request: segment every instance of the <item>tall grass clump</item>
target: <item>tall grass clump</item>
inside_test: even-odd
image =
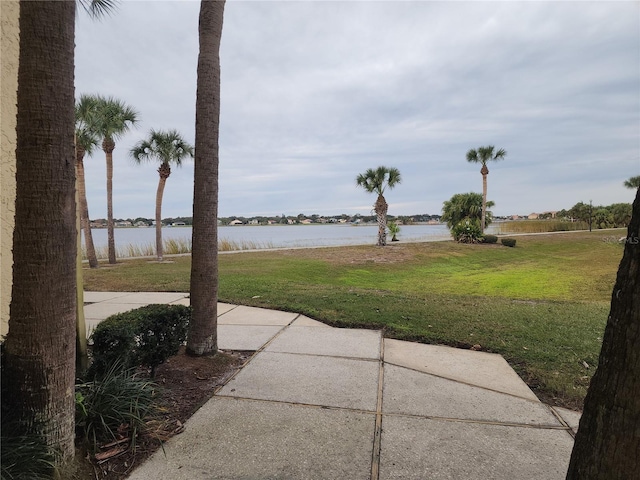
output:
[[[56,455],[53,449],[47,446],[43,438],[33,435],[26,435],[20,425],[12,419],[11,413],[3,408],[2,413],[0,444],[0,480],[50,480],[53,476],[56,463]]]
[[[219,246],[218,251],[241,251],[265,249],[271,249],[276,248],[275,243],[268,241],[236,240],[223,239],[219,239]],[[116,252],[117,257],[122,258],[147,257],[152,257],[156,255],[156,251],[155,244],[150,243],[144,244],[129,244],[117,247]],[[176,239],[165,239],[163,242],[165,255],[189,254],[192,250],[192,238],[178,238]],[[99,260],[104,260],[108,258],[108,251],[107,247],[96,247],[96,255]],[[86,249],[83,243],[82,248],[82,256],[83,260],[87,260]]]
[[[91,381],[76,385],[75,395],[76,399],[76,427],[77,437],[83,440],[91,451],[96,451],[99,445],[124,438],[131,438],[131,448],[135,448],[135,440],[137,436],[143,429],[147,420],[153,417],[158,407],[156,400],[158,392],[158,387],[150,381],[137,378],[130,370],[122,370],[119,364],[114,364],[104,375]]]
[[[219,251],[242,251],[247,250],[270,249],[275,248],[275,246],[272,242],[268,241],[262,242],[258,242],[250,240],[231,240],[223,238],[219,240]]]
[[[588,230],[588,223],[580,221],[573,222],[558,220],[519,220],[517,221],[509,221],[500,223],[495,225],[498,234],[525,233],[544,233],[564,231]]]
[[[191,253],[192,249],[192,238],[180,238],[178,239],[168,239],[164,240],[164,254],[180,254]]]

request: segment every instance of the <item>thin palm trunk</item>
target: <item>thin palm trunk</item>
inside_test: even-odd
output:
[[[87,199],[86,198],[86,189],[83,159],[85,151],[82,148],[77,146],[76,149],[76,169],[78,196],[80,211],[80,217],[81,227],[84,234],[85,248],[90,268],[98,268],[98,263],[91,231],[90,224]]]
[[[167,177],[163,176],[161,172],[157,189],[156,200],[155,218],[156,220],[156,239],[157,261],[163,261],[163,249],[162,232],[161,213],[162,199]]]
[[[220,112],[220,44],[223,24],[224,0],[202,0],[199,19],[199,52],[197,72],[197,87],[196,110],[193,226],[191,276],[190,281],[191,304],[193,309],[187,343],[187,352],[194,355],[212,354],[217,351],[218,244],[217,233],[218,201],[219,128]]]
[[[376,202],[374,206],[374,210],[377,216],[378,229],[378,239],[377,246],[386,246],[386,223],[387,219],[388,205],[383,195],[379,195]]]
[[[483,234],[485,229],[486,215],[487,191],[487,176],[489,171],[486,165],[483,165],[481,172],[483,179],[483,188],[482,201],[481,224],[481,231]]]
[[[113,207],[113,159],[112,152],[114,148],[114,144],[105,139],[103,143],[103,148],[106,154],[106,165],[107,187],[107,218],[108,240],[108,260],[109,264],[115,264],[116,261],[114,230]]]
[[[12,295],[10,310],[9,332],[5,342],[3,373],[3,402],[10,410],[2,412],[21,424],[26,432],[40,436],[66,460],[74,455],[74,386],[76,303],[76,223],[74,145],[74,50],[75,2],[20,1],[20,48],[17,105],[16,189]]]

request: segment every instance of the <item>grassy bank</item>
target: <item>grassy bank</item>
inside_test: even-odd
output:
[[[622,246],[605,240],[600,232],[518,237],[515,249],[494,245],[461,245],[451,242],[394,245],[384,248],[370,246],[255,252],[220,256],[220,300],[226,302],[299,312],[337,326],[382,328],[389,337],[466,347],[480,345],[483,350],[502,354],[538,394],[550,402],[579,408],[596,365],[617,267],[622,255]],[[84,271],[86,290],[161,291],[189,291],[190,257],[179,257],[173,263],[157,264],[142,260],[127,261],[112,267]]]

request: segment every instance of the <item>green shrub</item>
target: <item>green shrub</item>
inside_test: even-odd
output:
[[[489,235],[491,234],[487,235],[484,235],[483,240],[482,238],[482,243],[493,244],[497,243],[498,239],[498,237],[494,235]]]
[[[509,247],[515,247],[516,243],[516,239],[506,238],[502,238],[501,241],[502,245]]]
[[[55,465],[55,456],[53,450],[48,447],[43,439],[35,436],[15,434],[11,426],[3,422],[0,443],[1,464],[0,469],[0,479],[5,480],[50,480],[53,476]]]
[[[89,378],[105,374],[116,362],[124,370],[140,366],[146,366],[151,368],[151,375],[155,374],[155,368],[171,356],[176,354],[186,339],[191,313],[190,307],[179,305],[148,305],[131,311],[111,316],[97,326],[91,337],[93,343],[91,352],[93,361],[89,371]]]
[[[181,345],[186,341],[191,313],[190,307],[179,305],[150,305],[144,308],[144,315],[140,322],[138,353],[137,363],[151,367],[153,376],[156,366],[162,363],[172,356],[177,354]]]
[[[118,435],[125,435],[132,439],[131,447],[134,447],[135,438],[144,425],[146,420],[156,412],[156,405],[155,400],[158,387],[151,382],[139,379],[133,375],[131,370],[122,370],[120,365],[116,363],[102,376],[92,381],[76,385],[75,397],[76,401],[76,433],[77,438],[84,440],[91,451],[96,451],[99,444],[118,439]]]
[[[479,243],[482,238],[482,233],[479,222],[468,218],[461,221],[452,228],[451,232],[455,240],[462,243]]]

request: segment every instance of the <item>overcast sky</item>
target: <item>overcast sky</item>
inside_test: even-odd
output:
[[[390,214],[441,213],[442,203],[456,193],[482,190],[480,167],[465,160],[467,150],[489,144],[507,150],[506,160],[489,164],[488,199],[495,201],[495,215],[523,214],[568,208],[580,201],[607,204],[632,201],[634,193],[621,185],[625,179],[640,174],[640,2],[243,1],[227,0],[221,49],[222,97],[220,145],[220,215],[370,214],[375,197],[356,187],[354,178],[366,169],[382,165],[399,168],[403,183],[386,193]],[[112,15],[96,22],[79,11],[76,32],[76,94],[93,93],[115,96],[139,111],[140,125],[118,142],[114,154],[114,217],[153,217],[158,176],[155,165],[135,166],[128,156],[129,149],[152,129],[178,129],[189,142],[194,143],[195,103],[199,1],[132,1],[124,0]],[[164,192],[163,217],[192,215],[193,162],[173,170]],[[104,153],[99,151],[85,161],[90,218],[106,218],[106,183]]]

